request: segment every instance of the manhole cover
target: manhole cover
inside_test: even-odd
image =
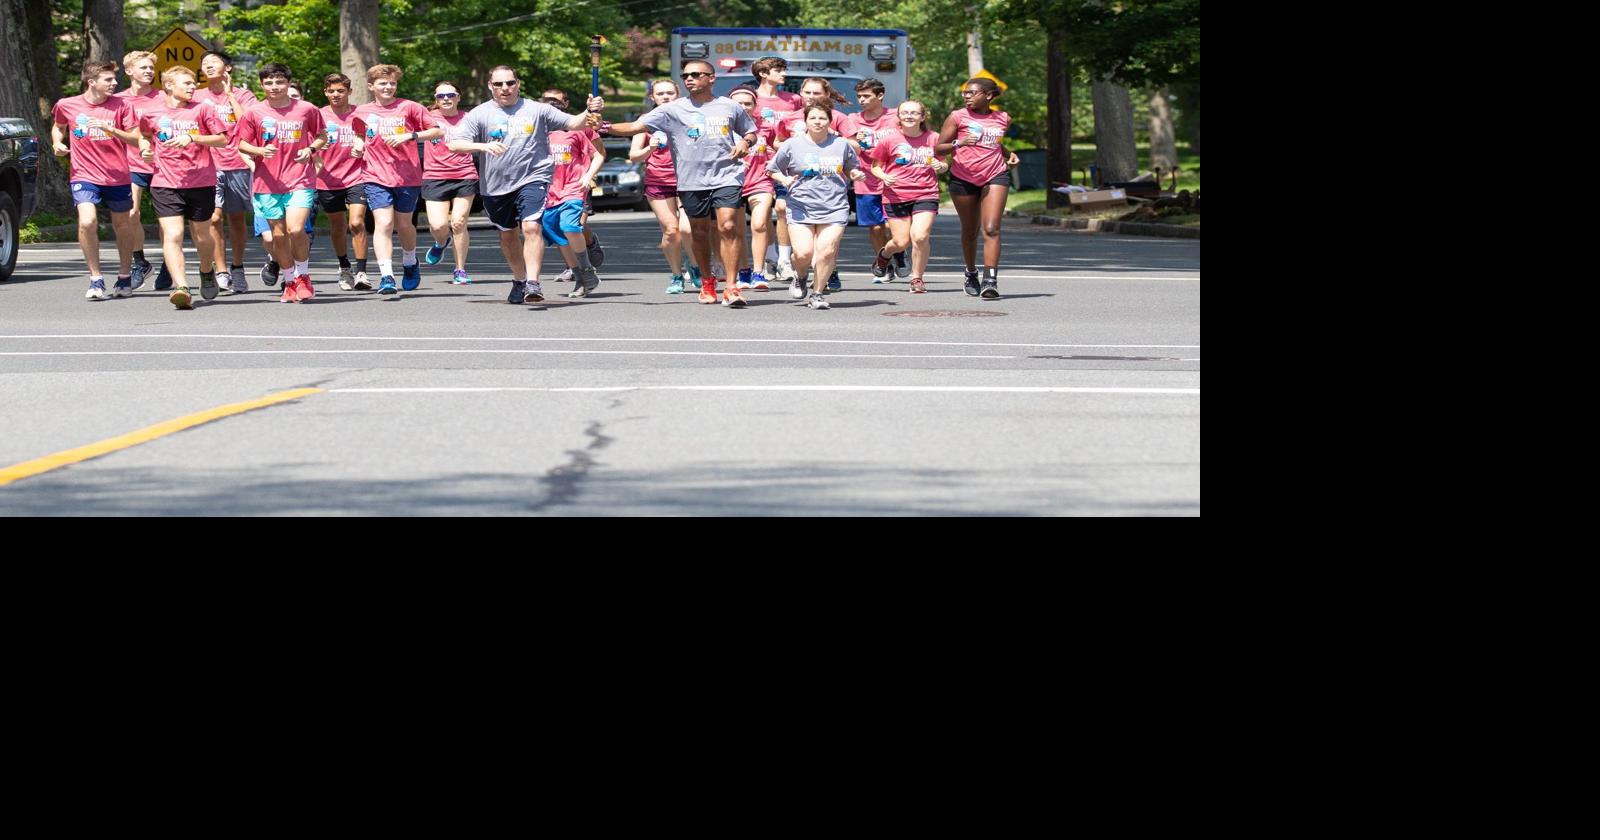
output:
[[[904,311],[881,313],[888,317],[907,317],[926,318],[949,317],[957,318],[966,317],[998,317],[1003,316],[1007,313],[994,311]]]
[[[1028,358],[1047,360],[1077,360],[1100,361],[1129,361],[1152,362],[1177,362],[1182,360],[1178,358],[1161,357],[1115,356],[1078,355],[1035,355]]]

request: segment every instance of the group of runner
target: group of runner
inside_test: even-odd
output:
[[[248,291],[244,268],[246,213],[252,210],[268,257],[259,277],[292,304],[315,297],[308,261],[316,208],[328,213],[343,291],[370,291],[368,219],[379,294],[418,289],[422,279],[413,214],[423,202],[434,241],[423,257],[431,266],[454,248],[453,284],[469,284],[467,219],[479,194],[512,274],[511,304],[543,302],[540,268],[546,244],[559,248],[576,299],[597,289],[604,252],[587,228],[588,200],[606,156],[601,135],[635,136],[630,158],[645,165],[645,194],[660,224],[671,294],[698,287],[700,302],[742,308],[744,291],[769,289],[769,278],[789,283],[791,295],[812,309],[828,309],[827,292],[842,287],[836,265],[853,181],[858,222],[869,230],[874,284],[910,276],[911,292],[922,293],[941,175],[949,173],[949,190],[961,222],[967,294],[998,299],[999,231],[1013,156],[1000,146],[1010,118],[990,105],[1000,92],[988,79],[970,79],[961,91],[967,107],[951,113],[938,133],[928,129],[926,107],[912,100],[886,109],[881,81],[868,79],[855,86],[862,112],[845,116],[833,108],[846,100],[822,78],[807,79],[798,96],[783,90],[788,65],[779,57],[755,62],[756,83],[714,96],[715,70],[709,62],[689,61],[681,68],[685,97],[669,79],[649,86],[654,108],[637,121],[611,124],[599,119],[605,101],[593,95],[576,115],[561,89],[526,98],[515,68],[500,65],[489,73],[490,99],[469,112],[460,111],[460,88],[448,79],[435,83],[433,109],[397,96],[402,69],[378,64],[365,74],[372,102],[351,106],[352,80],[338,72],[323,77],[324,108],[305,102],[289,68],[273,62],[257,69],[265,101],[232,82],[232,61],[221,51],[204,55],[200,77],[184,66],[168,68],[156,87],[154,54],[133,51],[123,61],[131,86],[117,93],[115,63],[86,62],[83,94],[55,104],[54,153],[71,157],[71,182],[92,300],[131,296],[151,274],[138,215],[142,190],[149,190],[162,231],[162,265],[154,283],[178,309],[192,309],[194,296],[183,247],[186,220],[197,251],[201,299]],[[98,257],[97,206],[109,210],[118,243],[119,269],[109,290]],[[984,240],[983,271],[975,263],[979,232]],[[395,235],[400,239],[400,272],[392,265]]]

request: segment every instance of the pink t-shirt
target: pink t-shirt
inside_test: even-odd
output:
[[[675,187],[677,182],[673,158],[667,135],[663,132],[657,131],[649,135],[648,144],[652,151],[646,160],[645,183],[647,187]]]
[[[412,101],[398,98],[386,106],[373,101],[359,106],[355,114],[366,123],[365,146],[365,182],[391,188],[422,186],[422,172],[415,143],[409,142],[393,148],[381,139],[386,136],[401,135],[428,130],[436,126],[433,116],[421,105]]]
[[[859,145],[863,159],[870,158],[877,145],[877,138],[885,132],[892,131],[898,126],[897,111],[886,109],[875,119],[869,119],[860,113],[848,115],[842,135],[852,139]],[[883,195],[883,183],[869,172],[864,180],[856,184],[854,188],[857,195]]]
[[[437,112],[430,112],[435,121],[445,130],[445,135],[441,138],[425,142],[424,178],[428,180],[476,180],[480,177],[475,167],[472,153],[460,153],[450,152],[446,145],[455,128],[466,116],[466,112],[458,112],[454,118],[448,118]]]
[[[778,113],[799,111],[803,104],[803,100],[798,94],[783,90],[779,90],[771,97],[763,96],[758,93],[756,99],[757,117],[763,119],[770,118]]]
[[[161,89],[155,88],[143,95],[133,94],[131,88],[116,94],[129,102],[134,108],[136,120],[149,108],[165,104],[165,94]],[[131,172],[138,173],[153,174],[154,170],[153,164],[145,162],[139,152],[138,145],[128,146],[128,164]]]
[[[90,183],[101,186],[123,186],[131,183],[128,162],[127,144],[102,128],[90,126],[91,121],[107,121],[120,130],[132,130],[137,124],[137,118],[130,101],[114,95],[97,105],[90,104],[83,94],[61,100],[54,105],[52,115],[55,125],[69,127],[70,180]]]
[[[322,152],[323,167],[317,176],[316,185],[319,190],[341,190],[363,183],[365,179],[363,161],[350,155],[357,136],[352,123],[356,110],[353,106],[342,118],[329,106],[324,106],[320,111],[329,142]]]
[[[234,93],[240,109],[236,114],[229,103],[226,91],[215,93],[209,87],[203,86],[195,91],[193,101],[211,106],[227,128],[230,139],[228,147],[210,150],[217,171],[231,171],[247,169],[248,165],[237,151],[237,126],[241,117],[260,101],[247,87],[235,87]]]
[[[892,129],[877,135],[874,147],[868,154],[871,162],[882,167],[887,174],[896,178],[896,185],[882,184],[884,203],[891,204],[923,200],[938,200],[940,195],[937,173],[930,167],[935,158],[934,149],[938,142],[938,133],[930,130],[915,138],[907,138],[900,131]]]
[[[179,133],[194,135],[227,135],[227,128],[212,106],[191,102],[172,109],[163,101],[160,106],[147,109],[139,119],[140,131],[151,139],[155,155],[152,187],[177,189],[212,188],[217,184],[217,171],[212,160],[213,149],[196,143],[179,148],[169,148],[162,143]]]
[[[321,112],[311,103],[291,100],[289,105],[281,109],[262,103],[249,110],[238,125],[237,138],[254,146],[275,146],[278,152],[269,158],[257,158],[252,183],[252,192],[259,194],[282,195],[315,187],[316,173],[314,160],[309,156],[304,162],[296,162],[295,158],[301,150],[309,148],[325,132]]]
[[[779,127],[775,137],[781,142],[791,137],[804,136],[807,130],[803,111],[796,111],[785,115],[779,115]],[[843,135],[850,116],[834,110],[830,124],[830,130],[835,134]]]
[[[745,160],[747,164],[746,176],[742,194],[775,193],[775,185],[767,168],[767,164],[776,153],[776,145],[777,119],[770,120],[758,120],[756,133],[757,138]]]
[[[1010,124],[1010,115],[1001,111],[993,111],[981,116],[974,114],[968,109],[962,108],[951,113],[957,120],[957,140],[970,136],[980,138],[977,146],[957,146],[951,168],[951,176],[975,185],[984,185],[1007,171],[1007,154],[1000,144]]]
[[[546,205],[552,207],[566,201],[582,199],[589,193],[584,177],[596,153],[592,142],[599,135],[590,128],[579,131],[554,131],[549,134],[549,146],[554,167]]]

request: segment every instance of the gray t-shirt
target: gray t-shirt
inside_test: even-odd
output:
[[[446,137],[476,143],[501,142],[507,146],[507,151],[499,156],[484,154],[480,190],[485,195],[507,195],[527,184],[537,182],[549,183],[554,167],[549,147],[549,132],[566,129],[572,117],[547,104],[521,97],[511,108],[503,108],[491,100],[471,110]]]
[[[735,160],[729,157],[739,138],[755,130],[755,122],[741,106],[726,97],[721,97],[700,105],[687,98],[681,98],[650,111],[639,121],[653,131],[661,131],[666,135],[672,152],[679,192],[700,191],[743,186],[746,167],[745,160]]]
[[[790,220],[807,224],[845,224],[848,220],[848,194],[849,171],[860,168],[859,155],[845,140],[837,136],[829,136],[821,145],[814,143],[806,134],[787,139],[767,167],[768,171],[800,178],[788,190],[788,212]]]

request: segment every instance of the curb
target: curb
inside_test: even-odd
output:
[[[1200,239],[1200,229],[1161,224],[1120,222],[1095,219],[1076,219],[1026,214],[1015,211],[1006,211],[1005,217],[1031,220],[1032,224],[1098,233],[1189,239]]]

